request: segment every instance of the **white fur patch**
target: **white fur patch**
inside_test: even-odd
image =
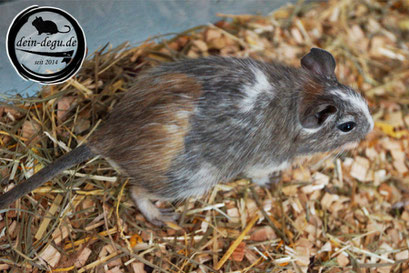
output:
[[[302,130],[302,132],[304,132],[308,134],[313,134],[319,131],[320,129],[321,131],[321,127],[315,128],[305,128],[301,126]]]
[[[370,114],[368,106],[366,101],[361,96],[357,95],[355,95],[351,96],[345,93],[340,90],[332,90],[331,93],[337,96],[343,100],[347,101],[354,105],[359,109],[360,109],[367,119],[369,124],[370,124],[370,131],[373,129],[374,125],[373,119],[371,115]]]
[[[246,112],[248,112],[252,110],[257,100],[257,98],[261,93],[268,92],[272,87],[263,71],[257,68],[252,68],[252,72],[254,73],[255,79],[255,83],[252,85],[246,85],[243,90],[244,91],[246,95],[243,100],[242,100],[240,105],[241,107],[241,111]]]
[[[259,182],[264,181],[274,172],[282,170],[290,166],[289,162],[285,161],[277,165],[278,164],[260,165],[256,165],[252,166],[245,171],[244,173],[247,177],[252,179],[256,181],[254,182],[261,181]]]
[[[188,119],[191,114],[191,112],[187,111],[181,111],[183,110],[179,111],[176,113],[176,117],[179,119],[183,120],[184,119]]]
[[[189,178],[190,182],[188,183],[193,186],[190,188],[186,188],[185,191],[180,192],[179,198],[187,198],[195,196],[200,196],[204,194],[212,188],[216,183],[220,182],[217,174],[220,172],[218,168],[209,163],[206,162],[201,164],[200,169],[196,172]]]
[[[359,143],[357,142],[349,142],[351,143],[347,143],[343,145],[338,149],[343,150],[351,150],[356,148],[357,146],[358,148]]]
[[[168,125],[164,125],[166,130],[169,134],[179,134],[181,129],[180,127],[174,124],[166,124]]]

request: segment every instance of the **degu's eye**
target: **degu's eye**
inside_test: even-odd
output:
[[[346,122],[341,124],[336,127],[343,132],[348,132],[355,128],[356,124],[355,122],[349,121],[351,122]]]

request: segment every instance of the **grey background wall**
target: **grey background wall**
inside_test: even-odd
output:
[[[135,45],[155,35],[171,33],[177,33],[192,27],[219,20],[215,13],[241,14],[245,13],[265,15],[281,6],[296,1],[274,0],[164,0],[150,0],[122,1],[100,0],[94,1],[72,0],[30,1],[17,0],[13,1],[0,2],[0,94],[20,93],[25,96],[32,96],[41,88],[40,84],[24,80],[17,75],[6,54],[5,43],[7,31],[14,17],[21,11],[30,5],[51,6],[58,7],[67,11],[76,18],[84,30],[87,40],[88,52],[92,53],[99,47],[109,42],[114,46],[128,41]]]

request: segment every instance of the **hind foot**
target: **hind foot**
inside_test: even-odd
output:
[[[179,214],[178,214],[172,209],[160,209],[153,204],[147,196],[147,194],[136,187],[132,187],[131,190],[131,196],[135,204],[147,220],[151,223],[156,226],[162,226],[166,225],[166,223],[170,222],[174,223],[179,218]]]

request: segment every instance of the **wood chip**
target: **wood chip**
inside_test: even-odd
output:
[[[233,252],[231,256],[231,258],[233,261],[240,262],[243,260],[246,246],[246,244],[245,242],[241,242]]]
[[[47,245],[45,249],[44,249],[39,253],[39,257],[43,260],[47,262],[47,264],[51,266],[51,267],[55,267],[58,263],[61,257],[61,254],[51,245]]]
[[[66,238],[68,237],[71,228],[66,226],[67,225],[64,225],[54,231],[52,235],[55,244],[58,245]]]
[[[58,100],[57,107],[57,118],[60,122],[64,121],[69,110],[74,107],[73,102],[74,102],[76,98],[72,96],[66,96],[68,97],[64,97]]]
[[[230,216],[230,221],[234,223],[238,223],[240,220],[240,214],[238,209],[236,208],[231,208],[227,210],[227,215]]]
[[[354,159],[354,163],[353,163],[351,168],[350,175],[355,178],[362,182],[367,182],[367,175],[370,165],[370,163],[368,159],[358,156]]]
[[[83,249],[77,257],[76,261],[75,262],[75,267],[80,268],[84,266],[89,257],[92,252],[92,250],[91,249],[86,247],[86,248]]]
[[[266,241],[276,239],[277,237],[273,229],[269,226],[265,226],[265,227],[258,228],[251,234],[250,239],[250,240],[257,241]]]
[[[342,252],[337,256],[336,260],[339,266],[344,267],[346,267],[349,263],[350,262],[348,256],[343,252]]]
[[[34,121],[27,120],[23,123],[22,130],[22,137],[26,139],[27,140],[31,140],[32,136],[33,137],[40,132],[41,128],[41,127],[38,123]]]
[[[147,273],[144,269],[144,264],[142,263],[132,263],[131,265],[134,273]]]
[[[400,252],[395,254],[395,258],[399,260],[409,259],[409,250],[405,250]]]

